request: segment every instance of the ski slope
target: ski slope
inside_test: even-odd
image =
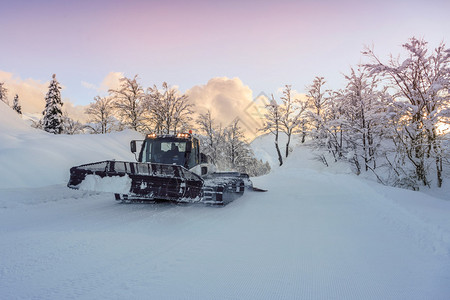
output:
[[[111,194],[69,190],[65,185],[67,165],[111,158],[115,151],[118,159],[132,159],[127,152],[129,140],[137,137],[131,132],[100,136],[54,136],[19,125],[23,121],[0,106],[0,182],[11,180],[13,186],[0,186],[0,299],[450,299],[450,201],[420,193],[385,187],[356,177],[343,168],[336,170],[322,167],[306,148],[296,148],[285,167],[276,168],[267,176],[253,179],[255,185],[270,189],[267,193],[250,192],[225,207],[197,205],[153,204],[123,204],[116,202]],[[42,165],[48,165],[49,172],[22,180],[22,169],[38,174]],[[32,156],[34,150],[39,150],[34,160],[21,159],[21,152]],[[17,169],[6,169],[4,164],[13,160]],[[29,139],[33,139],[33,147],[27,148]]]

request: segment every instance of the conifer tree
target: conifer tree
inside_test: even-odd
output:
[[[7,98],[7,90],[4,86],[4,83],[0,82],[0,101],[2,101],[9,105]]]
[[[49,90],[45,98],[46,102],[45,110],[43,112],[44,117],[42,122],[43,124],[43,129],[48,132],[56,134],[61,134],[63,130],[63,123],[62,106],[63,104],[61,98],[59,82],[56,80],[56,76],[57,75],[53,74],[53,78],[49,86]]]
[[[19,97],[16,93],[13,104],[13,110],[15,110],[18,114],[22,114],[21,107],[21,105],[19,103]]]

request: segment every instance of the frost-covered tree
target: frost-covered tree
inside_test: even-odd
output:
[[[56,75],[53,73],[52,80],[49,86],[49,90],[45,98],[46,104],[43,113],[42,127],[45,131],[56,134],[61,134],[63,130],[63,123],[62,108],[63,104],[61,98],[60,87],[59,83],[56,79]]]
[[[444,156],[442,140],[438,133],[438,126],[449,119],[448,110],[450,98],[450,49],[446,49],[443,42],[430,54],[426,42],[413,37],[402,46],[406,51],[406,58],[401,61],[400,58],[391,57],[388,62],[382,62],[374,53],[372,49],[367,49],[363,52],[374,62],[366,65],[373,75],[378,75],[388,79],[390,83],[389,87],[394,92],[391,103],[402,116],[397,116],[398,126],[395,130],[397,134],[395,142],[402,145],[406,158],[414,167],[416,179],[424,185],[430,185],[428,165],[428,160],[434,160],[437,182],[437,186],[441,187],[443,179],[443,164]]]
[[[21,109],[21,105],[19,103],[19,96],[16,94],[14,98],[13,105],[13,110],[17,112],[17,113],[21,115],[22,113]]]
[[[340,114],[339,103],[335,102],[333,105],[329,105],[331,97],[331,91],[325,90],[324,86],[326,82],[323,77],[316,77],[311,85],[307,86],[307,96],[309,103],[310,110],[308,111],[308,115],[310,134],[313,140],[313,146],[317,148],[328,149],[333,155],[336,160],[341,154],[341,140],[339,136],[341,130],[339,124],[339,116]],[[320,153],[318,157],[324,164],[328,165],[325,156]]]
[[[263,127],[259,130],[265,133],[270,133],[274,135],[274,142],[278,157],[280,167],[283,163],[283,158],[279,146],[279,136],[281,129],[282,123],[281,125],[281,120],[282,114],[281,116],[280,106],[274,98],[272,93],[270,103],[265,106],[266,110],[263,121]]]
[[[329,95],[327,99],[326,109],[323,109],[321,113],[322,115],[319,131],[315,131],[315,139],[312,141],[317,145],[323,145],[332,154],[335,161],[342,158],[346,152],[344,141],[344,126],[345,120],[344,118],[345,104],[339,96],[339,92],[334,92]]]
[[[315,138],[319,138],[321,133],[321,126],[325,121],[324,117],[326,106],[325,108],[327,102],[329,98],[326,95],[327,91],[324,90],[324,86],[326,82],[323,77],[316,77],[311,85],[307,87],[307,96],[310,102],[313,109],[310,113],[310,122],[314,129],[313,133]]]
[[[226,164],[227,169],[249,174],[251,176],[258,176],[266,174],[270,172],[270,165],[266,162],[256,159],[253,151],[249,143],[245,139],[244,133],[242,129],[239,125],[239,119],[235,119],[224,131],[225,140],[223,155],[224,153],[223,160]]]
[[[4,86],[4,83],[0,82],[0,101],[1,101],[7,104],[8,105],[9,105],[9,101],[7,99],[7,90]]]
[[[225,138],[223,129],[221,124],[218,124],[214,121],[210,110],[205,113],[199,115],[196,122],[203,137],[201,140],[201,146],[202,152],[206,154],[211,160],[212,164],[217,165],[220,159],[222,146]]]
[[[69,117],[69,116],[66,111],[63,114],[63,128],[62,133],[70,135],[79,134],[85,133],[84,132],[85,126],[80,122]]]
[[[133,79],[125,77],[120,79],[120,86],[117,90],[111,89],[109,91],[110,95],[113,100],[116,111],[121,122],[127,127],[137,131],[141,131],[146,129],[144,122],[146,109],[145,106],[145,94],[142,86],[138,81],[138,75],[135,75]]]
[[[181,130],[185,130],[189,128],[192,118],[193,111],[192,109],[193,105],[189,100],[187,95],[181,94],[176,88],[170,87],[165,81],[162,85],[162,90],[159,90],[155,84],[152,88],[148,88],[147,95],[147,104],[151,122],[154,126],[156,133],[176,133]]]
[[[252,177],[257,176],[261,176],[269,173],[271,170],[270,164],[266,161],[267,162],[264,162],[253,157],[251,157],[246,163],[244,172],[248,174],[248,175]],[[253,151],[252,154],[253,156]]]
[[[232,124],[225,128],[224,135],[225,149],[224,153],[225,159],[231,169],[245,169],[245,164],[247,159],[250,155],[249,151],[249,147],[245,140],[244,134],[242,129],[239,125],[239,119],[235,119]]]
[[[343,137],[347,143],[346,148],[347,156],[354,164],[359,175],[362,167],[366,172],[370,169],[374,171],[377,166],[377,151],[381,143],[385,129],[387,120],[386,112],[387,108],[387,99],[385,89],[378,87],[379,81],[377,76],[369,76],[367,70],[363,69],[351,69],[350,75],[345,75],[347,82],[347,87],[338,95],[337,100],[341,102],[342,118],[342,126],[345,133]]]
[[[266,162],[256,159],[250,146],[245,140],[242,128],[239,125],[239,119],[234,120],[229,126],[225,127],[216,123],[212,117],[211,112],[208,110],[206,114],[201,114],[197,120],[201,134],[199,137],[201,145],[202,152],[206,154],[214,165],[220,170],[225,171],[236,171],[249,174],[251,176],[258,176],[266,174],[270,171],[270,165]]]
[[[287,158],[289,154],[290,150],[290,145],[291,139],[293,134],[300,132],[305,133],[305,128],[299,128],[301,124],[305,126],[305,113],[308,105],[307,102],[296,98],[292,99],[292,90],[290,85],[286,85],[283,91],[283,96],[281,97],[282,103],[279,109],[280,114],[280,118],[281,130],[285,133],[287,137],[287,141],[285,147],[285,157]]]
[[[94,102],[90,103],[88,107],[85,112],[89,115],[88,123],[89,122],[91,123],[90,127],[94,133],[99,133],[103,134],[107,133],[111,131],[114,120],[113,114],[114,110],[114,106],[113,101],[111,97],[103,97],[97,96],[94,98]]]

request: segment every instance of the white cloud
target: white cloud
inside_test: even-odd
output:
[[[82,123],[86,123],[89,116],[85,114],[85,109],[86,111],[87,106],[78,105],[74,105],[70,100],[64,98],[63,103],[63,111],[67,113],[69,117]]]
[[[12,73],[6,72],[0,70],[0,82],[5,82],[4,86],[8,91],[7,98],[11,104],[16,94],[19,96],[19,102],[22,107],[22,112],[27,114],[36,116],[38,118],[42,116],[41,114],[45,107],[45,96],[48,91],[49,85],[49,81],[43,83],[41,81],[29,78],[24,80]],[[74,105],[68,98],[63,98],[63,111],[66,111],[70,117],[81,122],[85,121],[86,117],[84,114],[85,106]]]
[[[209,109],[216,121],[224,126],[230,125],[236,118],[239,118],[246,135],[249,139],[253,138],[258,134],[257,129],[262,127],[261,116],[262,118],[261,104],[264,100],[264,96],[260,96],[254,103],[252,90],[247,86],[238,78],[217,77],[209,80],[207,84],[195,86],[185,92],[194,104],[198,113],[204,113]]]
[[[84,87],[89,89],[98,90],[98,87],[94,84],[83,81],[82,80],[81,85]]]
[[[42,83],[38,80],[30,79],[23,80],[19,77],[15,77],[12,73],[6,72],[0,70],[0,82],[5,82],[4,86],[8,91],[7,97],[11,104],[16,94],[19,96],[19,100],[22,107],[22,111],[35,114],[36,113],[40,113],[44,110],[45,104],[45,94],[47,93],[48,89],[49,82]]]
[[[109,72],[102,82],[98,90],[99,93],[107,93],[109,89],[117,89],[120,85],[120,79],[124,77],[124,74],[121,72]]]

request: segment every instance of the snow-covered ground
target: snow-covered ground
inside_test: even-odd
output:
[[[297,146],[285,166],[273,169],[270,175],[254,179],[255,185],[269,189],[267,193],[250,192],[225,207],[165,204],[120,204],[113,200],[113,195],[71,190],[65,187],[69,166],[111,158],[134,160],[129,151],[129,140],[139,138],[139,133],[125,132],[102,136],[53,136],[30,128],[11,111],[0,104],[0,299],[340,299],[450,299],[450,201],[441,193],[439,198],[420,193],[387,187],[353,176],[345,166],[328,168],[313,160],[309,149]],[[261,151],[271,151],[271,142],[260,139],[257,148]]]

